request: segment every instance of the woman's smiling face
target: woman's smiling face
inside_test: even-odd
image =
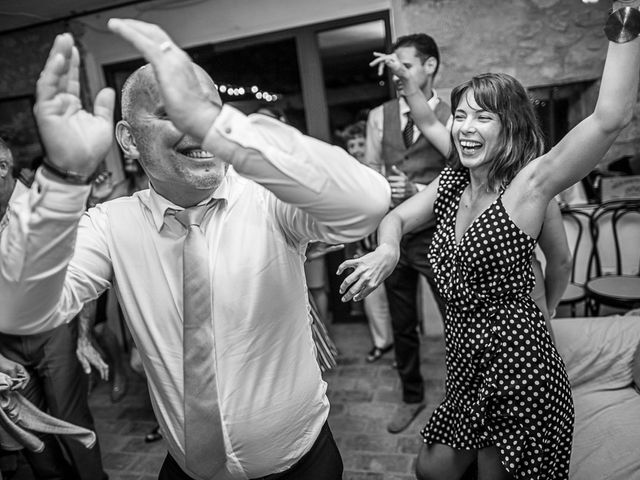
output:
[[[488,166],[492,160],[497,149],[502,128],[502,124],[497,114],[482,109],[475,100],[473,90],[468,89],[462,97],[454,113],[452,128],[452,137],[462,165],[470,169],[477,168],[484,165]]]

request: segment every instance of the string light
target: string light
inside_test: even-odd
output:
[[[258,100],[263,100],[267,102],[272,102],[277,101],[280,97],[278,94],[261,90],[257,85],[253,85],[250,87],[237,86],[226,84],[215,85],[220,93],[233,97],[238,97],[248,95],[252,95]]]

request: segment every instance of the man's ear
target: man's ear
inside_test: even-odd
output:
[[[423,69],[424,68],[426,73],[432,76],[434,75],[436,71],[438,66],[438,62],[435,57],[429,57],[425,62],[423,65]]]
[[[125,155],[133,159],[139,159],[139,154],[131,126],[126,120],[121,120],[116,124],[115,133],[116,139],[120,147]]]
[[[0,162],[0,178],[6,178],[10,172],[9,163],[3,160],[1,161]]]

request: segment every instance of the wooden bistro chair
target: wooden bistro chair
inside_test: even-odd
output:
[[[588,316],[589,311],[586,304],[587,296],[584,285],[588,276],[586,269],[592,249],[591,239],[589,227],[590,224],[591,212],[590,206],[562,206],[561,211],[569,244],[572,255],[572,261],[570,281],[558,305],[568,305],[570,308],[571,316],[576,317],[576,307],[579,303],[584,302],[584,316]]]
[[[586,282],[585,287],[591,313],[599,315],[600,304],[618,308],[629,309],[640,307],[640,199],[608,201],[597,207],[591,215],[590,226],[593,247],[587,271],[595,271],[595,275]]]

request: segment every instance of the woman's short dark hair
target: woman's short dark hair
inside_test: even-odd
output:
[[[345,143],[355,138],[360,137],[366,138],[366,123],[364,120],[360,120],[352,124],[348,125],[342,130],[337,133]]]
[[[530,98],[522,84],[510,75],[501,73],[486,73],[474,77],[470,80],[454,88],[451,94],[451,108],[454,115],[458,105],[468,91],[472,91],[475,100],[481,108],[498,116],[502,129],[497,148],[488,173],[488,187],[494,190],[506,187],[524,166],[544,153],[544,144],[543,135]],[[450,160],[454,168],[460,167],[461,163],[457,151],[454,147]]]

